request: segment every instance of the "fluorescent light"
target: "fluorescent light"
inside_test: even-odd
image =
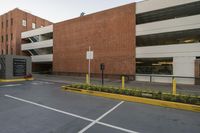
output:
[[[194,40],[190,39],[188,40],[183,41],[186,43],[194,42]]]

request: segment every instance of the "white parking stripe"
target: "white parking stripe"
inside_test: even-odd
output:
[[[6,84],[8,85],[4,85],[0,86],[1,87],[10,87],[19,86],[23,84]]]
[[[138,132],[127,129],[116,126],[109,124],[101,122],[97,122],[97,124],[98,124],[112,128],[116,129],[129,133],[140,133]]]
[[[122,101],[108,111],[94,121],[84,128],[77,133],[83,133],[87,130],[94,125],[103,118],[107,115],[114,110],[124,102],[125,101]]]
[[[37,81],[30,83],[33,85],[41,85],[45,84],[50,85],[55,83],[44,81]]]
[[[92,122],[91,124],[89,124],[87,127],[89,127],[89,128],[94,125],[96,123],[97,124],[98,124],[112,128],[116,129],[129,133],[139,133],[128,129],[127,129],[120,127],[105,123],[101,122],[98,121],[100,120],[106,116],[108,114],[118,107],[120,105],[124,102],[123,101],[119,103],[114,107],[105,113],[97,119],[96,120],[92,120],[92,119],[81,116],[71,113],[60,110],[50,107],[40,104],[33,102],[20,98],[9,95],[3,95],[6,97],[14,99],[20,101],[31,104],[37,106],[50,110],[61,113],[67,115],[75,117],[81,119]],[[90,127],[89,125],[90,125],[92,125]],[[85,128],[83,129],[86,129],[86,127]],[[93,125],[92,123],[93,123],[94,123]]]
[[[92,121],[91,122],[94,120],[84,117],[74,114],[60,110],[53,108],[40,104],[26,100],[19,98],[9,95],[4,95],[7,97],[20,101],[34,105],[44,108],[57,112],[68,115],[78,118],[88,121]]]

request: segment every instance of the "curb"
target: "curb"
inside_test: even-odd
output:
[[[26,81],[34,80],[34,78],[21,78],[19,79],[0,79],[0,82],[13,82]]]
[[[142,97],[129,96],[117,94],[102,92],[87,90],[73,88],[65,86],[62,86],[63,90],[70,92],[74,92],[76,93],[89,95],[103,97],[113,99],[127,101],[131,102],[135,102],[140,103],[153,105],[165,107],[178,109],[183,110],[191,111],[196,112],[200,112],[200,106],[196,105],[187,104],[174,102],[164,101],[155,99],[141,98]]]

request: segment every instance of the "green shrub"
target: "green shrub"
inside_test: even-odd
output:
[[[171,101],[171,100],[173,96],[170,94],[164,94],[163,96],[162,94],[161,100]]]
[[[96,91],[111,93],[118,94],[133,96],[141,97],[145,97],[149,98],[162,100],[167,101],[177,102],[184,103],[200,105],[200,97],[196,96],[192,96],[188,95],[189,96],[182,95],[178,95],[174,96],[174,95],[166,93],[162,93],[161,91],[157,92],[151,91],[146,91],[138,89],[124,89],[109,87],[103,86],[99,86],[83,84],[75,84],[73,85],[67,85],[70,87],[81,89]]]
[[[124,95],[130,95],[130,90],[125,89],[124,91]]]
[[[160,99],[161,101],[162,97],[162,92],[158,91],[160,92],[157,93],[153,91],[152,94],[152,98],[155,99]]]
[[[178,95],[177,97],[176,95],[176,102],[186,103],[186,99],[182,96]]]
[[[136,90],[135,92],[135,96],[141,97],[142,95],[142,91],[140,90]]]
[[[135,89],[130,89],[129,92],[130,97],[131,96],[135,96]]]
[[[190,97],[187,102],[191,104],[199,104],[200,106],[199,102],[200,104],[200,99],[195,97]]]

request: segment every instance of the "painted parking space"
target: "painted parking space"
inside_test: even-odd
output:
[[[56,112],[35,106],[33,106],[30,104],[25,103],[21,102],[17,102],[14,100],[10,99],[6,99],[8,105],[7,106],[5,111],[5,109],[0,111],[0,116],[1,120],[0,123],[1,133],[37,133],[46,133],[63,132],[61,133],[68,132],[77,132],[89,124],[89,122],[79,119],[77,119],[71,116]],[[17,104],[17,106],[14,105]]]
[[[126,102],[117,109],[113,113],[109,115],[101,121],[104,122],[109,123],[118,126],[123,126],[124,128],[128,128],[131,130],[133,129],[139,132],[144,132],[153,133],[158,132],[167,133],[172,132],[181,133],[189,133],[187,132],[198,133],[200,130],[200,122],[199,117],[200,119],[200,113],[197,113],[193,112],[174,109],[148,105],[145,104],[133,103]]]
[[[195,133],[200,131],[200,127],[198,118],[200,118],[200,114],[192,112],[179,110],[134,103],[125,102],[97,97],[78,94],[62,91],[60,88],[61,84],[42,83],[42,85],[32,84],[38,81],[31,81],[23,84],[12,89],[4,89],[0,91],[1,94],[0,99],[0,118],[5,121],[0,123],[0,128],[5,129],[1,131],[12,133],[15,130],[19,132],[40,132],[47,133],[51,132],[55,133],[60,132],[66,133],[67,132],[73,133],[82,132],[90,133],[95,132],[99,133],[104,132],[112,132],[116,133],[131,132],[133,133],[138,132],[144,133],[148,132],[186,132],[190,131]]]

